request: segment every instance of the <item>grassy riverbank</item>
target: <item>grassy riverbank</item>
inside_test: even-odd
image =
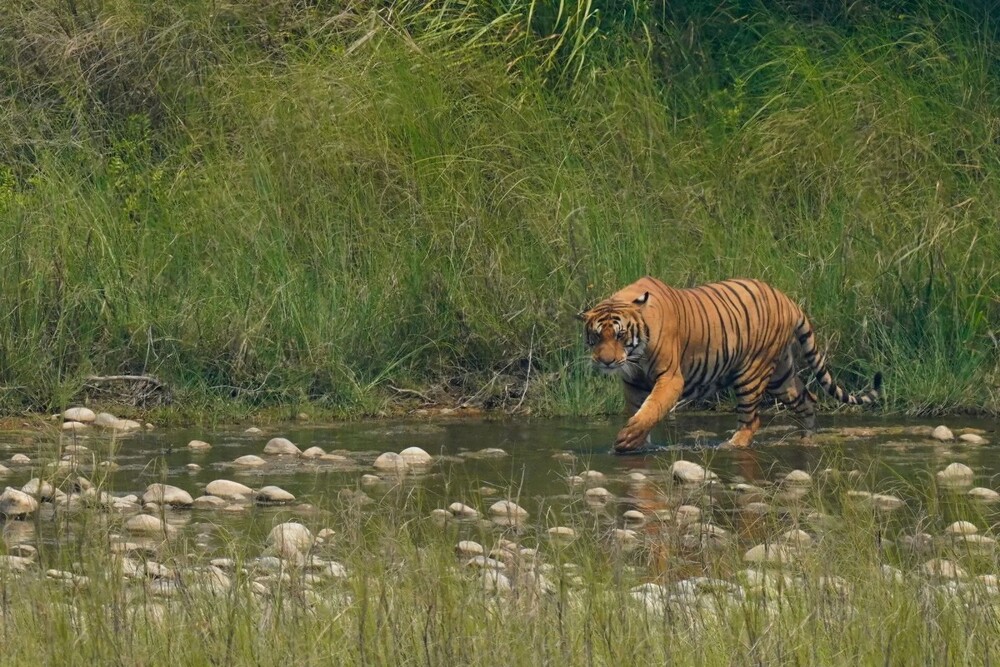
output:
[[[0,298],[6,316],[0,334],[0,407],[6,410],[57,409],[77,396],[89,374],[150,373],[166,381],[189,414],[309,405],[343,415],[375,414],[400,397],[521,409],[555,415],[617,410],[618,390],[588,376],[575,312],[646,272],[679,286],[737,275],[767,279],[805,303],[845,383],[862,387],[876,368],[887,371],[887,409],[916,412],[968,410],[998,413],[1000,204],[996,25],[988,15],[913,1],[890,13],[856,3],[849,12],[810,13],[801,2],[770,10],[745,1],[714,9],[670,9],[660,3],[569,4],[559,17],[531,3],[284,3],[8,2],[0,11]]]

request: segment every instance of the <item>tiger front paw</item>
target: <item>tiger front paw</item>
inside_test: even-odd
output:
[[[643,421],[632,418],[618,434],[613,448],[618,452],[625,452],[637,449],[649,443],[649,434],[652,429],[652,425],[646,425]]]

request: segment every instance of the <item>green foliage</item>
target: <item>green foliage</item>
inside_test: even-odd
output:
[[[535,381],[525,405],[551,413],[588,412],[613,404],[617,391],[586,376],[574,312],[647,272],[679,286],[737,275],[767,279],[806,304],[843,380],[861,385],[877,367],[887,370],[890,408],[924,412],[947,409],[998,410],[998,187],[996,43],[993,23],[975,12],[910,2],[883,10],[867,4],[792,3],[771,9],[753,3],[509,2],[284,3],[246,0],[218,3],[14,2],[0,8],[0,286],[7,324],[0,333],[0,406],[51,409],[70,399],[88,373],[156,372],[191,402],[237,399],[250,407],[316,401],[351,413],[378,412],[389,385],[424,386],[448,378],[489,378],[499,373]]]

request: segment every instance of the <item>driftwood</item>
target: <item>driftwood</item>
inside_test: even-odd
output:
[[[90,376],[85,379],[84,392],[90,397],[140,407],[170,403],[171,393],[169,387],[162,381],[152,376],[144,375],[111,375],[107,376]]]

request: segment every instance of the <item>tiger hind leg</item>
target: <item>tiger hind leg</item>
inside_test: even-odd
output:
[[[811,435],[815,430],[815,409],[816,399],[815,395],[808,391],[800,379],[795,375],[791,351],[787,349],[777,364],[767,387],[767,391],[789,409],[793,411],[802,423],[806,436]]]

